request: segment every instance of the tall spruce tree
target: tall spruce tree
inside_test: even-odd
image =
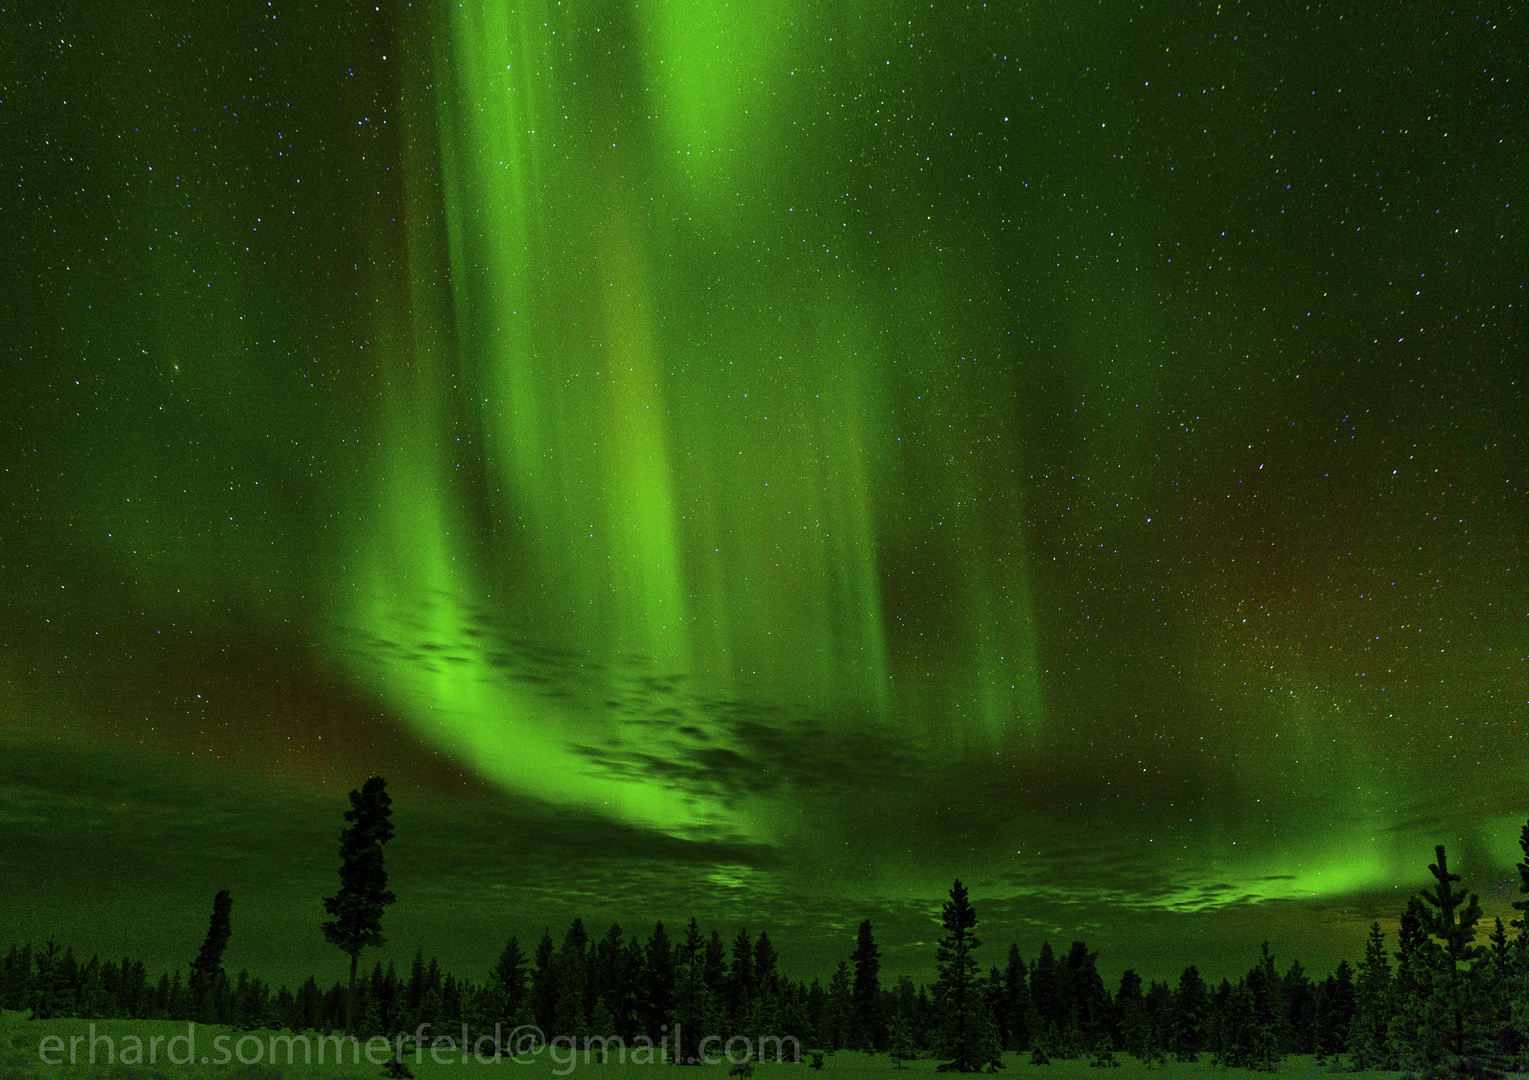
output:
[[[72,994],[65,971],[64,957],[56,940],[50,937],[35,957],[36,973],[31,982],[31,1019],[38,1020],[67,1016],[72,1013]],[[179,971],[174,975],[179,981]]]
[[[1123,972],[1114,1000],[1114,1010],[1121,1033],[1121,1049],[1139,1059],[1143,1057],[1149,1038],[1149,1032],[1141,977],[1132,969],[1127,969]]]
[[[205,990],[209,992],[222,972],[222,956],[231,937],[231,918],[232,898],[229,890],[220,890],[215,897],[208,931],[197,957],[190,964],[190,980],[194,997]]]
[[[1028,982],[1028,968],[1019,951],[1017,944],[1011,943],[1004,973],[1003,1015],[998,1018],[1003,1049],[1013,1051],[1029,1050],[1032,1033],[1036,1025],[1036,1016]]]
[[[581,917],[574,917],[554,961],[558,975],[558,993],[554,1009],[552,1032],[559,1035],[573,1035],[580,1038],[587,1034],[587,1023],[593,1002],[588,976],[588,963],[589,937]]]
[[[858,931],[856,947],[851,957],[855,967],[852,995],[853,1021],[853,1046],[857,1049],[876,1051],[885,1048],[885,1027],[881,1014],[881,989],[879,980],[880,952],[875,942],[871,924],[869,919],[862,921]]]
[[[648,1035],[657,1042],[663,1034],[663,1025],[670,1022],[676,975],[673,949],[662,922],[657,922],[649,939],[644,954],[644,990],[641,1011]]]
[[[335,896],[323,899],[326,913],[335,918],[323,924],[324,938],[350,957],[349,986],[346,1005],[346,1033],[354,1032],[356,968],[362,948],[384,945],[386,941],[381,932],[381,921],[385,908],[397,899],[387,888],[387,875],[383,858],[383,846],[393,837],[391,802],[384,778],[372,776],[359,791],[349,792],[352,808],[343,815],[349,824],[341,833],[340,889]]]
[[[1288,1017],[1284,1004],[1284,987],[1275,967],[1274,957],[1267,942],[1262,943],[1259,962],[1248,974],[1245,984],[1253,999],[1255,1023],[1251,1033],[1250,1060],[1255,1068],[1274,1072],[1285,1054],[1289,1030]]]
[[[1144,1003],[1149,1035],[1142,1060],[1150,1064],[1166,1064],[1165,1052],[1172,1044],[1176,1013],[1172,989],[1166,981],[1152,980],[1144,996]],[[1065,1046],[1060,1048],[1058,1052],[1069,1052]],[[1076,1030],[1072,1024],[1067,1030]]]
[[[558,1033],[554,1029],[560,986],[560,969],[556,962],[556,953],[549,927],[544,927],[544,933],[538,944],[534,959],[535,966],[531,975],[530,1007],[536,1024],[549,1038]]]
[[[693,916],[686,927],[686,935],[674,952],[675,974],[673,1009],[676,1038],[674,1044],[676,1063],[699,1064],[703,1059],[702,1041],[713,1035],[719,1035],[723,1019],[717,1002],[705,978],[705,941],[696,920]]]
[[[779,978],[778,963],[778,955],[766,931],[761,930],[759,937],[755,940],[753,973],[754,985],[757,993],[762,994],[773,991]]]
[[[1397,1066],[1419,1070],[1443,1054],[1443,1042],[1439,1024],[1430,1013],[1430,999],[1433,988],[1432,968],[1427,961],[1428,935],[1421,920],[1421,902],[1414,896],[1400,918],[1398,933],[1397,965],[1392,1012],[1387,1034],[1388,1047],[1395,1055]]]
[[[840,960],[830,981],[822,1007],[818,1027],[818,1043],[829,1052],[847,1048],[850,1041],[853,1018],[852,983],[847,961]]]
[[[1316,991],[1299,960],[1294,960],[1282,979],[1282,996],[1286,1025],[1284,1052],[1291,1054],[1311,1054],[1316,1052],[1315,1021]]]
[[[494,975],[504,996],[504,1020],[509,1021],[513,1019],[525,997],[527,959],[518,942],[517,937],[511,935],[494,969]]]
[[[426,967],[422,951],[418,949],[412,963],[410,974],[404,989],[404,1017],[402,1025],[405,1030],[413,1033],[421,1019],[420,1015],[426,990]]]
[[[939,975],[935,985],[936,1004],[939,1012],[935,1051],[944,1059],[937,1071],[975,1072],[1003,1068],[996,1027],[986,997],[980,968],[974,954],[980,943],[974,932],[977,917],[964,886],[957,879],[942,910],[942,923],[945,933],[937,949],[936,958]]]
[[[714,929],[709,934],[703,952],[703,971],[706,982],[718,1003],[719,1009],[725,1012],[727,985],[727,959],[726,946],[718,931]]]
[[[1481,990],[1469,969],[1482,954],[1484,948],[1472,944],[1482,912],[1477,895],[1453,887],[1462,877],[1448,870],[1445,845],[1437,845],[1436,861],[1428,867],[1435,880],[1432,888],[1421,895],[1428,907],[1417,907],[1416,915],[1424,931],[1440,941],[1425,952],[1434,977],[1432,994],[1448,1025],[1448,1050],[1456,1067],[1463,1068],[1467,1060],[1481,1049],[1479,1042],[1481,1014],[1486,1004]]]
[[[1223,1067],[1258,1068],[1260,1064],[1259,1054],[1266,1037],[1261,1033],[1255,994],[1244,979],[1232,988],[1224,979],[1217,994],[1215,1062]]]
[[[1171,1046],[1178,1061],[1195,1062],[1204,1046],[1211,1004],[1210,990],[1195,966],[1191,965],[1183,971],[1174,994],[1174,1024],[1170,1039]]]
[[[1070,994],[1069,1022],[1076,1030],[1079,1050],[1090,1050],[1095,1047],[1101,1037],[1108,1038],[1113,1046],[1116,1034],[1111,1000],[1097,969],[1097,954],[1088,950],[1084,942],[1074,942],[1061,967],[1066,973],[1066,984]]]
[[[1348,1052],[1350,1032],[1356,1028],[1357,994],[1353,971],[1343,959],[1334,973],[1329,975],[1318,988],[1313,1005],[1312,1051],[1325,1058]]]
[[[1038,1020],[1037,1030],[1032,1034],[1032,1045],[1048,1055],[1055,1052],[1067,1019],[1067,1006],[1059,985],[1058,966],[1050,941],[1045,941],[1032,967],[1030,981],[1031,994]]]
[[[912,1026],[907,1015],[902,1012],[896,1012],[892,1024],[890,1042],[890,1058],[895,1069],[906,1069],[905,1062],[916,1058],[917,1054],[912,1031]]]
[[[613,924],[595,947],[593,964],[598,996],[605,1004],[610,1016],[610,1028],[596,1033],[603,1035],[616,1034],[628,1039],[632,1034],[630,1024],[634,991],[632,980],[632,969],[627,950],[624,933],[619,924]]]
[[[732,961],[727,978],[727,1006],[730,1019],[735,1026],[742,1026],[756,991],[754,972],[754,951],[747,928],[741,928],[732,945]]]
[[[1389,962],[1384,946],[1384,935],[1377,922],[1373,922],[1366,945],[1365,957],[1359,969],[1355,990],[1355,1015],[1346,1034],[1350,1067],[1357,1071],[1369,1069],[1390,1069],[1395,1056],[1389,1044],[1389,1029],[1394,1007],[1394,988]]]

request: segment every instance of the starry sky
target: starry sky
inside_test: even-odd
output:
[[[396,798],[388,946],[362,957],[406,962],[418,948],[479,979],[508,937],[585,922],[768,929],[793,975],[826,975],[870,917],[890,975],[931,978],[940,903],[957,875],[971,888],[988,957],[1087,940],[1106,975],[1245,972],[1260,942],[1320,973],[1359,954],[1371,919],[1390,927],[1441,842],[1492,915],[1507,913],[1529,800],[1529,448],[1526,431],[1524,27],[1490,8],[1190,2],[968,3],[658,0],[23,4],[0,11],[0,371],[0,926],[170,968],[195,956],[216,890],[235,895],[229,963],[276,981],[340,978],[346,962],[320,935],[347,793],[377,772]]]

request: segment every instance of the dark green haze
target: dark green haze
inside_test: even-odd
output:
[[[1441,841],[1496,915],[1515,897],[1509,869],[1529,806],[1529,549],[1522,27],[1461,9],[1222,3],[886,4],[685,0],[160,6],[131,1],[0,13],[0,284],[4,385],[0,412],[0,847],[10,868],[0,926],[174,965],[189,961],[217,889],[235,896],[230,962],[280,980],[342,969],[319,933],[347,791],[378,771],[396,795],[393,868],[389,958],[424,950],[479,978],[506,939],[581,915],[643,931],[657,918],[768,929],[799,974],[816,974],[850,951],[860,918],[874,921],[890,973],[928,974],[940,901],[956,875],[970,886],[990,956],[1085,938],[1106,969],[1245,971],[1260,940],[1318,970],[1359,952],[1370,919],[1393,920]]]

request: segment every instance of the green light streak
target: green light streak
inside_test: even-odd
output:
[[[590,747],[660,758],[672,747],[628,715],[602,712],[644,678],[687,687],[683,711],[711,752],[736,749],[716,702],[779,702],[901,729],[921,747],[945,739],[955,754],[1039,731],[1043,712],[1026,568],[1011,523],[978,512],[985,476],[952,469],[928,506],[906,500],[909,474],[964,455],[978,414],[916,446],[889,406],[920,343],[888,338],[889,307],[902,301],[874,279],[884,255],[838,220],[807,213],[822,178],[799,178],[800,150],[780,149],[770,129],[816,91],[759,49],[789,38],[702,5],[658,4],[625,27],[552,6],[498,3],[443,8],[432,117],[414,116],[415,147],[409,165],[408,284],[377,286],[395,305],[378,319],[384,387],[365,497],[358,495],[350,558],[357,586],[337,589],[329,621],[335,649],[421,734],[506,786],[542,798],[603,809],[682,834],[771,835],[784,805],[693,780],[613,766]],[[885,550],[936,516],[968,539],[947,549],[953,617],[941,653],[892,645]],[[566,651],[581,669],[549,691],[505,657],[518,640]],[[794,65],[812,50],[791,45]],[[1011,482],[1004,506],[1021,503]]]

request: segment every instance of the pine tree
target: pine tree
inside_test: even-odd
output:
[[[556,1034],[554,1027],[559,996],[559,972],[555,962],[554,946],[550,933],[550,928],[544,928],[544,934],[538,945],[535,956],[535,968],[531,977],[530,1005],[536,1024],[549,1038]]]
[[[1420,1069],[1441,1058],[1444,1051],[1441,1022],[1432,1013],[1431,1005],[1434,982],[1427,954],[1428,936],[1421,920],[1421,902],[1414,896],[1401,916],[1398,935],[1397,967],[1391,1019],[1388,1025],[1387,1042],[1400,1068]]]
[[[939,1054],[946,1059],[938,1067],[938,1071],[972,1072],[1003,1067],[996,1026],[986,1000],[980,968],[973,954],[981,943],[974,933],[977,917],[964,886],[957,879],[942,910],[942,922],[945,933],[935,954],[939,975],[934,992],[941,1015],[936,1043]]]
[[[596,1001],[590,1024],[592,1035],[607,1038],[616,1033],[616,1022],[615,1017],[604,996],[598,996]],[[607,1051],[603,1043],[600,1052],[600,1063],[605,1065],[607,1058]]]
[[[697,962],[702,955],[704,947],[704,942],[697,919],[692,916],[686,928],[686,935],[675,951],[675,964],[692,964]]]
[[[829,1045],[822,1039],[825,1028],[825,1017],[828,1007],[828,994],[819,979],[815,978],[806,992],[804,1011],[810,1034],[807,1045],[824,1047]]]
[[[683,1045],[676,1047],[678,1063],[700,1063],[700,1044],[708,1036],[722,1033],[723,1019],[718,1004],[704,977],[704,946],[696,922],[692,918],[685,941],[677,952],[673,1013]]]
[[[59,944],[50,936],[42,951],[35,956],[36,974],[32,981],[32,995],[29,1003],[32,1010],[32,1019],[48,1019],[70,1015],[72,1011],[71,995],[65,978],[63,958]]]
[[[785,980],[782,984],[782,994],[778,1017],[778,1032],[782,1038],[795,1038],[798,1049],[812,1045],[812,1031],[807,1012],[807,987],[802,983]]]
[[[743,1033],[751,1039],[756,1039],[764,1035],[778,1033],[779,1029],[782,1002],[779,992],[779,980],[767,988],[762,988],[756,996],[747,1014]]]
[[[231,937],[231,915],[232,901],[230,890],[221,890],[214,898],[213,911],[205,940],[197,956],[190,966],[190,983],[193,996],[199,995],[205,990],[209,992],[218,975],[222,973],[222,956]]]
[[[852,1046],[857,1049],[875,1051],[885,1049],[885,1032],[880,1009],[881,988],[879,980],[880,952],[875,942],[870,920],[863,920],[858,931],[856,948],[850,958],[856,966],[852,994],[853,1024]]]
[[[1521,913],[1520,918],[1510,920],[1510,925],[1520,931],[1511,944],[1509,961],[1505,964],[1506,996],[1509,1019],[1505,1034],[1506,1051],[1513,1059],[1513,1068],[1518,1071],[1529,1071],[1529,896],[1513,903],[1512,907]],[[1529,822],[1522,829],[1519,843],[1525,859],[1516,866],[1520,878],[1520,892],[1529,895]]]
[[[1102,1036],[1114,1042],[1113,1018],[1110,998],[1097,969],[1097,954],[1088,950],[1084,942],[1074,942],[1063,964],[1070,996],[1069,1007],[1069,1022],[1077,1031],[1078,1049],[1092,1051]]]
[[[1033,1003],[1039,1020],[1036,1031],[1032,1035],[1032,1045],[1038,1047],[1048,1056],[1055,1052],[1062,1031],[1067,1021],[1067,1007],[1059,988],[1057,964],[1050,942],[1045,941],[1032,968],[1030,985]]]
[[[1216,1063],[1226,1067],[1259,1068],[1267,1034],[1258,1015],[1256,996],[1245,980],[1230,990],[1218,1011],[1218,1043]]]
[[[747,928],[741,928],[732,946],[732,961],[727,980],[727,1003],[729,1016],[734,1026],[742,1026],[755,993],[754,962],[754,952]]]
[[[1247,974],[1246,985],[1253,998],[1255,1023],[1251,1033],[1250,1058],[1253,1067],[1266,1071],[1274,1071],[1283,1057],[1288,1039],[1288,1019],[1284,1005],[1283,984],[1275,969],[1274,958],[1266,941],[1261,946],[1260,962]]]
[[[703,952],[703,976],[716,1001],[725,1012],[728,988],[727,973],[727,955],[726,946],[719,933],[714,929],[709,934]],[[774,950],[771,946],[768,951],[773,960]]]
[[[78,997],[77,1014],[82,1018],[104,1018],[111,1009],[110,1001],[100,968],[94,958],[86,968]]]
[[[593,1003],[588,976],[588,957],[589,937],[581,918],[576,916],[569,927],[555,961],[558,974],[558,994],[551,1034],[582,1036],[587,1033],[588,1012]]]
[[[1148,1065],[1166,1063],[1165,1051],[1171,1047],[1175,1028],[1176,1016],[1173,994],[1167,982],[1152,980],[1144,997],[1144,1002],[1148,1033],[1142,1058]],[[1059,1053],[1075,1054],[1070,1045],[1059,1046]],[[1065,1030],[1074,1031],[1074,1026]],[[1064,1038],[1064,1044],[1070,1042]]]
[[[1345,959],[1341,959],[1333,974],[1334,992],[1329,1004],[1332,1029],[1340,1034],[1343,1050],[1347,1050],[1347,1036],[1352,1027],[1357,1010],[1357,989],[1354,971]]]
[[[385,1035],[398,1031],[400,983],[394,963],[390,961],[384,971],[379,963],[374,972],[374,987],[382,1012],[382,1030]]]
[[[422,1006],[426,988],[427,972],[422,950],[417,950],[416,955],[411,964],[410,975],[404,990],[406,1012],[417,1018]]]
[[[915,1059],[917,1054],[914,1044],[911,1025],[908,1017],[903,1012],[898,1012],[893,1021],[890,1040],[890,1057],[895,1069],[905,1069],[907,1061]]]
[[[848,971],[848,961],[840,960],[830,981],[825,1000],[818,1029],[818,1043],[830,1052],[845,1048],[849,1045],[853,1020],[852,983]]]
[[[613,924],[602,939],[596,944],[592,966],[596,994],[602,999],[609,1014],[609,1026],[598,1034],[607,1035],[615,1034],[628,1039],[633,1034],[630,1025],[633,1002],[632,966],[624,942],[624,933],[619,924]]]
[[[375,1035],[383,1034],[380,1002],[368,994],[364,994],[361,1001],[359,1026],[356,1034],[358,1038],[364,1041]]]
[[[643,1002],[646,991],[644,982],[647,963],[645,947],[637,936],[633,935],[622,950],[620,966],[623,994],[618,1004],[613,1001],[613,1010],[622,1026],[618,1029],[624,1037],[634,1037],[644,1030]]]
[[[245,1030],[259,1026],[263,991],[257,980],[252,980],[246,968],[240,972],[231,990],[229,1002],[228,1022],[231,1026]]]
[[[753,972],[754,984],[758,993],[768,993],[774,990],[779,977],[778,966],[778,955],[766,931],[762,930],[755,942]]]
[[[1310,980],[1299,960],[1294,960],[1281,981],[1281,992],[1285,1021],[1285,1041],[1281,1052],[1289,1054],[1310,1054],[1316,1051],[1315,1026],[1315,993]]]
[[[341,834],[340,889],[335,896],[324,899],[325,911],[334,919],[323,924],[324,938],[350,957],[350,978],[346,1010],[346,1032],[353,1032],[357,964],[363,947],[384,945],[386,941],[381,932],[381,919],[385,908],[396,900],[394,894],[387,890],[387,875],[383,859],[383,847],[394,835],[394,827],[391,822],[391,800],[386,791],[386,780],[373,775],[360,790],[349,794],[352,808],[343,815],[349,825]]]
[[[211,995],[213,1019],[207,1022],[221,1024],[232,1024],[234,1014],[234,986],[226,971],[219,973],[213,982]]]
[[[1098,1068],[1103,1067],[1119,1067],[1120,1063],[1115,1059],[1113,1043],[1108,1035],[1101,1033],[1096,1040],[1090,1054],[1089,1066]]]
[[[1326,1058],[1349,1052],[1350,1032],[1357,1031],[1358,994],[1353,971],[1345,960],[1341,960],[1339,966],[1322,984],[1314,1003],[1312,1033],[1313,1044],[1312,1051]]]
[[[77,1015],[78,992],[81,982],[81,967],[73,953],[72,944],[65,947],[60,966],[60,970],[64,993],[68,1007],[67,1015]]]
[[[1204,1046],[1211,1002],[1209,989],[1195,966],[1191,965],[1182,972],[1178,986],[1174,993],[1174,1023],[1169,1045],[1178,1061],[1195,1062]]]
[[[444,979],[442,991],[442,1008],[439,1024],[454,1029],[462,1022],[463,983],[448,973]]]
[[[1003,979],[1003,1014],[998,1020],[1003,1049],[1014,1051],[1029,1050],[1032,1034],[1038,1024],[1028,980],[1028,970],[1016,944],[1011,943]]]
[[[0,1008],[11,1009],[19,1011],[28,1008],[32,993],[32,970],[33,964],[31,943],[27,943],[19,949],[13,945],[5,962],[5,979],[3,991],[0,995]]]
[[[504,996],[504,1014],[496,1019],[507,1020],[517,1012],[526,992],[526,972],[527,958],[519,945],[516,937],[511,935],[494,969],[494,974],[497,978],[499,987]]]
[[[464,1020],[476,1036],[493,1036],[495,1024],[505,1024],[514,1013],[508,1008],[508,999],[496,970],[491,972],[487,982],[481,986],[471,986],[464,995],[463,1010]],[[384,1023],[384,1034],[392,1029]]]
[[[1377,922],[1373,922],[1366,946],[1365,958],[1360,967],[1355,989],[1356,1011],[1348,1032],[1348,1048],[1351,1068],[1357,1071],[1368,1069],[1391,1069],[1396,1057],[1389,1044],[1389,1028],[1394,1009],[1394,990],[1389,961],[1384,948],[1384,936]],[[1321,1037],[1329,1038],[1324,1031]]]
[[[1482,1050],[1481,1039],[1482,1013],[1488,1005],[1479,983],[1467,966],[1474,966],[1485,950],[1473,943],[1482,911],[1477,894],[1470,894],[1468,902],[1466,888],[1454,889],[1452,884],[1461,880],[1461,875],[1449,872],[1444,845],[1436,846],[1437,861],[1428,867],[1435,880],[1433,888],[1421,895],[1429,908],[1418,907],[1416,914],[1422,929],[1440,943],[1429,942],[1424,954],[1433,975],[1433,996],[1447,1023],[1448,1049],[1456,1068],[1465,1068],[1469,1059]]]
[[[648,1034],[657,1042],[662,1033],[662,1025],[669,1023],[673,999],[675,979],[673,951],[662,922],[656,925],[645,950],[645,968],[643,1014]]]
[[[1114,1009],[1122,1035],[1121,1048],[1134,1057],[1142,1059],[1150,1039],[1150,1030],[1142,988],[1142,978],[1132,969],[1126,969],[1122,974],[1121,981],[1114,1000]]]
[[[418,1018],[419,1023],[431,1025],[438,1033],[446,1024],[446,1011],[441,988],[431,986],[426,989],[423,997]],[[426,1035],[430,1034],[430,1028],[426,1028]]]
[[[1483,1038],[1505,1066],[1518,1058],[1525,1047],[1523,1033],[1514,1028],[1514,992],[1516,988],[1514,951],[1501,918],[1495,918],[1493,930],[1489,936],[1489,944],[1472,973],[1479,981],[1483,1002]]]

